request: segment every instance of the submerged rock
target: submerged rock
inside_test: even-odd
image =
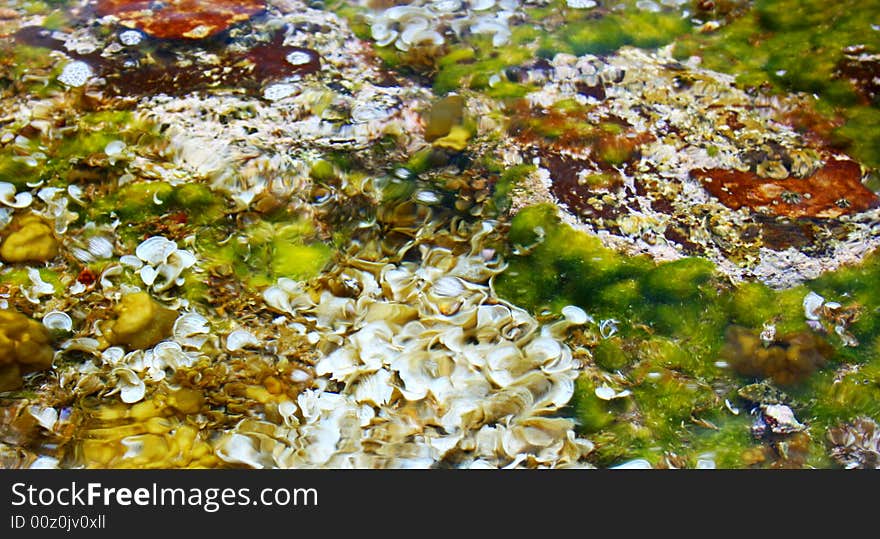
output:
[[[21,376],[28,373],[47,369],[52,366],[54,351],[51,345],[51,340],[48,330],[41,324],[17,312],[6,310],[0,310],[0,391],[7,391],[16,389],[22,385]]]

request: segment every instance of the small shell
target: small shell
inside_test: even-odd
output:
[[[258,339],[252,334],[245,330],[239,329],[233,331],[227,336],[226,343],[226,349],[232,352],[237,351],[249,346],[258,346],[261,344],[259,339]]]
[[[136,249],[135,253],[138,258],[154,266],[164,263],[168,258],[172,254],[178,250],[176,243],[161,236],[153,236],[143,241]]]
[[[48,431],[52,431],[58,420],[58,412],[55,408],[49,407],[44,407],[37,405],[33,405],[28,408],[28,411],[32,417],[34,417],[41,426]]]
[[[819,320],[819,310],[825,301],[823,297],[811,291],[804,297],[803,304],[805,316],[808,320]]]
[[[23,192],[16,194],[16,189],[13,184],[6,182],[0,182],[0,201],[7,206],[14,208],[24,208],[29,206],[33,201],[33,196],[27,192]]]
[[[210,330],[207,319],[201,315],[196,313],[185,313],[177,318],[173,326],[173,334],[175,338],[180,339],[196,335],[209,333]]]
[[[115,347],[109,347],[101,353],[101,359],[104,364],[111,365],[119,365],[125,356],[125,352],[123,348],[114,346]]]
[[[252,468],[261,469],[265,467],[260,460],[260,452],[253,438],[235,433],[222,440],[216,450],[217,456],[222,460],[229,463],[242,464],[246,465]]]
[[[44,316],[42,320],[43,325],[48,329],[66,332],[72,331],[73,324],[70,316],[63,312],[55,310],[57,311],[51,311]]]
[[[60,348],[64,351],[81,351],[91,353],[95,355],[100,355],[99,347],[99,343],[96,339],[90,338],[74,338],[63,342]]]
[[[145,395],[145,384],[133,370],[125,368],[117,368],[112,373],[118,378],[120,391],[120,397],[123,402],[129,404],[135,403],[141,401]]]
[[[144,263],[141,259],[136,256],[132,255],[124,255],[119,258],[119,262],[123,265],[134,269],[138,269],[142,267]]]
[[[59,465],[60,463],[58,459],[53,457],[47,456],[39,456],[29,467],[29,469],[59,469]]]
[[[570,324],[581,325],[585,324],[589,321],[591,321],[591,317],[580,307],[571,305],[564,307],[561,311],[561,313]]]
[[[611,467],[610,469],[652,469],[650,462],[645,459],[633,459],[635,460],[628,461],[616,466]]]

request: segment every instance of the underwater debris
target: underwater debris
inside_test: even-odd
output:
[[[225,30],[234,24],[245,21],[266,9],[265,2],[258,0],[165,0],[159,3],[147,0],[99,0],[96,5],[96,11],[99,16],[115,16],[123,26],[139,29],[154,37],[162,39],[204,39]]]
[[[740,326],[730,326],[726,333],[726,341],[719,354],[722,359],[730,364],[737,373],[749,377],[770,378],[776,383],[782,385],[790,385],[803,381],[826,363],[833,353],[833,349],[827,341],[818,335],[807,331],[792,333],[781,336],[776,336],[772,343],[765,345],[758,333]]]
[[[744,207],[763,213],[792,218],[806,217],[832,219],[845,215],[864,211],[879,206],[880,198],[861,183],[862,171],[858,163],[847,160],[829,159],[826,164],[812,175],[805,178],[786,178],[782,179],[764,178],[749,172],[716,169],[706,170],[699,169],[691,171],[692,175],[700,180],[708,191],[728,207],[735,210]]]
[[[0,391],[8,391],[16,389],[22,385],[22,376],[31,372],[48,369],[52,366],[54,351],[51,345],[51,337],[46,327],[22,314],[8,310],[0,310]]]
[[[847,469],[880,469],[880,426],[872,419],[868,417],[859,417],[850,422],[843,423],[827,430],[827,441],[829,445],[829,453],[836,462]]]

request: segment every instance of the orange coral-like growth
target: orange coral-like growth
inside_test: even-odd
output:
[[[162,39],[201,39],[209,37],[225,30],[234,24],[245,21],[266,9],[265,1],[257,0],[152,0],[98,0],[96,10],[98,15],[105,16],[112,15],[118,17],[122,25],[133,28],[137,28],[154,37]]]
[[[832,159],[810,177],[781,179],[763,178],[751,172],[717,169],[692,171],[692,175],[701,180],[705,188],[726,206],[734,210],[744,207],[764,213],[792,218],[836,218],[842,215],[860,212],[878,205],[878,196],[861,183],[862,172],[859,164],[853,161]]]

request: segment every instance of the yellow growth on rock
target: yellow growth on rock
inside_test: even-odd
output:
[[[15,389],[21,386],[22,382],[21,376],[27,373],[50,368],[53,360],[54,352],[50,344],[51,339],[47,329],[41,324],[19,313],[0,309],[0,391],[7,391]]]
[[[54,236],[51,226],[41,218],[35,215],[26,215],[13,221],[10,225],[11,232],[6,236],[0,248],[0,259],[8,263],[31,262],[45,262],[55,257],[58,252],[58,243]]]
[[[471,135],[470,131],[462,125],[457,125],[452,127],[447,135],[434,141],[432,145],[436,147],[458,151],[464,150]]]
[[[119,304],[115,307],[116,319],[108,322],[105,331],[108,343],[112,345],[120,345],[132,349],[142,349],[150,347],[171,335],[173,326],[178,314],[175,311],[162,306],[152,299],[148,292],[138,292],[123,296]]]

